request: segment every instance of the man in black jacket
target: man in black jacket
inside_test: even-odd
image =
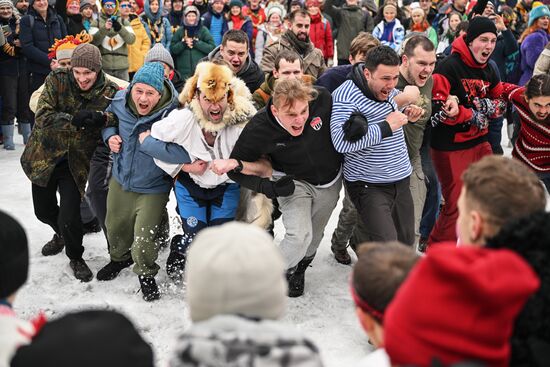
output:
[[[286,233],[280,247],[287,263],[287,278],[289,282],[289,296],[296,297],[303,295],[305,271],[313,259],[323,235],[323,231],[338,200],[341,184],[341,169],[342,157],[334,148],[331,141],[329,122],[332,108],[331,96],[326,89],[319,87],[315,88],[298,80],[279,80],[265,109],[260,110],[245,127],[224,167],[213,167],[215,171],[219,168],[221,173],[227,172],[230,178],[243,186],[272,198],[277,197]],[[271,161],[274,177],[280,177],[275,181],[241,173],[242,161],[254,162],[265,156]]]

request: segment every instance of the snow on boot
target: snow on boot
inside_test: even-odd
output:
[[[166,265],[166,270],[169,277],[176,283],[182,282],[185,267],[186,259],[186,255],[176,252],[171,252],[168,257]]]
[[[127,260],[118,262],[111,260],[108,264],[98,271],[96,278],[101,281],[108,281],[113,279],[117,277],[120,272],[124,269],[132,265],[134,262],[132,258],[130,258]]]
[[[23,137],[23,141],[25,145],[26,145],[29,139],[31,132],[31,124],[29,123],[19,123],[18,126],[19,126],[21,130],[21,134]]]
[[[41,251],[43,256],[51,256],[55,255],[59,253],[63,250],[64,246],[64,240],[59,236],[60,235],[54,234],[53,238],[44,245]]]
[[[93,278],[93,274],[83,259],[73,259],[71,260],[70,261],[70,266],[73,271],[75,278],[83,282],[88,282],[92,280]]]
[[[314,258],[314,256],[308,258],[304,258],[299,262],[297,266],[288,270],[286,274],[288,283],[288,296],[293,298],[302,296],[304,292],[305,272]]]
[[[144,276],[140,275],[138,278],[140,283],[143,299],[148,302],[160,299],[160,293],[154,277],[150,276]]]
[[[3,136],[4,144],[4,149],[7,150],[15,150],[15,145],[13,140],[14,128],[13,124],[9,125],[2,125],[1,128]]]

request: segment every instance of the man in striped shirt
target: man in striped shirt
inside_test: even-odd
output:
[[[331,118],[331,134],[334,145],[337,151],[344,154],[344,177],[347,190],[365,225],[369,241],[383,241],[398,240],[409,245],[414,244],[414,214],[413,203],[409,187],[409,177],[412,171],[402,128],[408,121],[415,122],[422,116],[423,110],[414,104],[406,105],[419,99],[418,87],[407,86],[401,94],[395,89],[399,75],[399,56],[388,46],[378,46],[370,51],[364,64],[355,65],[350,78],[333,92],[333,106]],[[398,111],[404,107],[403,112]]]

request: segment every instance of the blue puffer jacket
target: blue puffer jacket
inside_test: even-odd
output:
[[[150,129],[153,124],[160,120],[178,105],[178,93],[170,82],[165,81],[165,90],[171,94],[169,101],[165,102],[162,108],[158,109],[150,115],[138,117],[130,110],[127,103],[130,96],[131,86],[124,90],[117,92],[111,104],[106,111],[115,114],[118,118],[118,127],[108,127],[103,130],[103,138],[106,143],[111,136],[118,134],[122,139],[121,152],[113,154],[113,176],[125,191],[147,194],[164,193],[169,192],[172,186],[172,179],[154,163],[153,157],[172,164],[189,163],[190,159],[184,148],[174,143],[167,143],[148,136],[141,145],[139,141],[139,134]]]
[[[142,23],[151,41],[151,48],[157,43],[161,43],[167,50],[169,49],[172,37],[172,30],[171,25],[168,19],[162,16],[163,1],[159,0],[159,11],[155,14],[152,13],[150,7],[150,1],[146,0],[144,4],[144,10],[141,16]],[[154,30],[156,26],[157,31]]]
[[[48,57],[48,49],[54,44],[55,40],[64,38],[67,34],[66,27],[60,16],[58,16],[54,9],[50,7],[48,9],[46,21],[30,6],[28,13],[20,21],[20,39],[23,53],[28,58],[28,66],[31,72],[46,75],[50,73],[50,60]]]

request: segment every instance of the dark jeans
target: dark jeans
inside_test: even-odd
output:
[[[341,65],[349,65],[350,63],[351,62],[347,59],[338,59],[340,58],[337,59],[339,67]]]
[[[14,123],[14,119],[16,116],[19,123],[27,123],[31,121],[32,117],[32,113],[29,107],[29,101],[30,97],[29,88],[29,78],[27,73],[23,73],[19,76],[0,76],[0,97],[2,100],[2,106],[0,120],[0,124],[10,125]]]
[[[492,149],[493,154],[502,155],[504,154],[501,143],[502,137],[502,129],[503,125],[504,117],[500,117],[490,121],[488,129],[488,139]]]
[[[90,169],[88,179],[88,184],[85,197],[93,213],[98,220],[105,236],[107,241],[107,231],[105,223],[107,208],[107,198],[109,182],[111,175],[112,160],[109,148],[103,145],[99,145],[96,149],[90,161]]]
[[[434,168],[430,153],[429,142],[425,141],[420,150],[422,169],[424,173],[427,190],[419,231],[422,238],[428,238],[434,226],[439,213],[441,190],[435,169]]]
[[[42,222],[49,225],[54,231],[64,239],[67,256],[71,259],[81,259],[85,248],[82,246],[83,232],[80,213],[80,206],[81,198],[80,193],[69,169],[68,161],[64,160],[56,166],[46,187],[42,187],[32,184],[32,195],[35,214],[38,219]],[[58,206],[56,191],[59,191],[60,201]]]
[[[390,184],[373,184],[362,182],[345,182],[349,195],[363,222],[368,241],[378,241],[380,242],[397,240],[405,244],[412,246],[415,242],[414,219],[414,207],[409,185],[411,180],[407,178]]]

